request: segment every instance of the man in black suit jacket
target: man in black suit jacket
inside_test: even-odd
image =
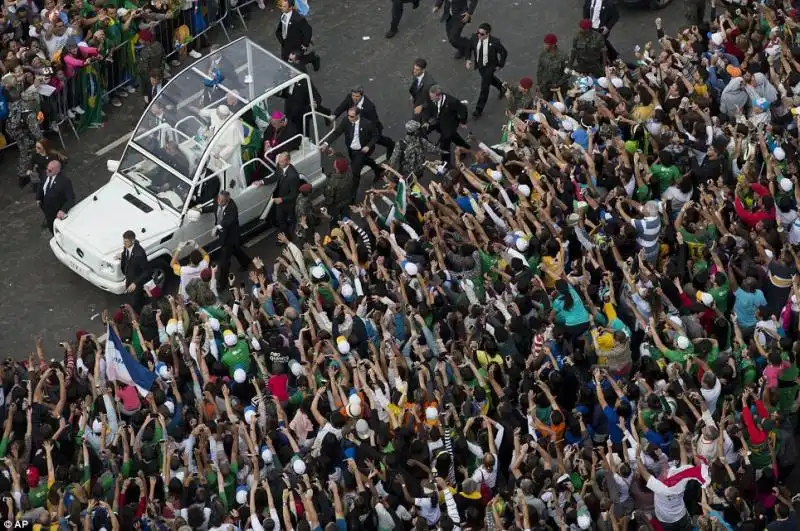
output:
[[[412,3],[413,9],[418,9],[421,0],[391,0],[392,4],[390,28],[385,35],[388,40],[397,34],[400,21],[401,21],[404,9],[403,3]]]
[[[356,107],[351,107],[347,112],[347,119],[340,121],[331,135],[329,141],[320,145],[320,149],[324,150],[344,133],[345,142],[348,148],[354,182],[353,191],[353,201],[355,201],[359,187],[362,168],[366,164],[374,170],[376,180],[382,175],[382,169],[371,156],[377,143],[379,135],[375,126],[372,122],[361,118],[361,110]]]
[[[610,42],[609,38],[611,29],[619,21],[619,12],[615,4],[614,0],[584,0],[583,18],[592,21],[592,29],[601,33],[605,39],[608,55],[608,60],[614,62],[618,56],[618,53]]]
[[[491,85],[498,89],[500,99],[504,96],[505,91],[501,80],[495,75],[496,71],[504,67],[507,56],[507,51],[499,39],[491,36],[491,25],[485,22],[479,25],[478,31],[470,40],[469,54],[466,64],[467,69],[474,69],[478,71],[481,77],[481,85],[479,97],[472,117],[477,119],[481,116],[487,100]]]
[[[306,81],[302,80],[289,87],[280,93],[279,96],[285,99],[284,111],[287,118],[294,126],[298,132],[302,132],[305,124],[306,131],[310,130],[311,124],[311,116],[305,117],[306,114],[312,110],[312,101],[309,95]],[[318,112],[325,115],[331,115],[332,111],[328,108],[322,105],[322,98],[320,93],[312,81],[310,81],[313,97],[314,109]],[[307,65],[303,62],[302,53],[297,51],[290,52],[287,62],[301,72],[307,73]]]
[[[231,259],[234,255],[243,269],[249,267],[251,260],[241,245],[240,230],[238,215],[238,209],[235,202],[230,197],[230,193],[226,190],[222,190],[217,196],[216,204],[211,204],[202,208],[203,213],[214,213],[215,219],[215,226],[212,233],[218,240],[220,251],[218,262],[218,289],[225,290],[229,285],[229,274],[231,263]]]
[[[46,178],[42,180],[37,192],[36,199],[37,203],[43,211],[45,218],[44,227],[45,225],[52,234],[54,219],[64,219],[70,209],[75,203],[75,195],[71,181],[65,176],[61,174],[61,163],[57,160],[53,160],[48,163],[46,170]]]
[[[276,156],[276,170],[274,176],[278,180],[274,191],[272,200],[275,208],[275,219],[278,230],[284,233],[287,238],[291,240],[295,234],[296,214],[296,204],[301,183],[300,174],[291,163],[290,152],[282,151]],[[264,180],[253,183],[258,185],[267,184]]]
[[[424,108],[421,116],[428,131],[438,131],[440,135],[437,146],[442,150],[441,161],[450,162],[450,148],[453,143],[461,147],[469,149],[469,145],[458,132],[459,127],[466,127],[468,116],[468,109],[459,99],[449,94],[444,93],[440,85],[434,85],[430,90],[430,101]]]
[[[427,71],[427,61],[423,58],[419,58],[415,60],[412,70],[413,79],[409,89],[410,94],[413,107],[413,115],[414,119],[418,119],[422,112],[425,105],[430,102],[429,89],[437,83]]]
[[[146,253],[137,240],[135,233],[131,230],[126,230],[123,235],[123,250],[120,256],[120,268],[125,277],[126,293],[128,298],[128,302],[135,311],[139,312],[144,304],[144,284],[150,280],[151,276],[151,268]]]
[[[386,150],[386,158],[390,159],[395,145],[393,140],[383,135],[383,125],[380,120],[375,105],[364,93],[364,88],[356,85],[333,112],[333,114],[337,119],[350,108],[355,106],[360,109],[362,118],[371,122],[375,125],[379,136],[376,144],[383,146]]]
[[[478,0],[435,0],[433,9],[434,13],[442,9],[441,21],[446,22],[446,32],[449,43],[456,49],[455,59],[463,58],[466,54],[468,50],[468,40],[461,35],[465,25],[470,22],[477,6]]]
[[[295,11],[295,0],[281,0],[279,6],[282,13],[275,32],[276,37],[281,46],[281,55],[283,60],[287,61],[291,52],[302,51],[302,61],[311,63],[315,71],[319,70],[321,61],[319,56],[311,50],[313,30],[307,19]]]

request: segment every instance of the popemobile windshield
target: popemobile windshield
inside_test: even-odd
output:
[[[119,161],[108,161],[107,166],[112,175],[108,183],[73,207],[64,220],[56,220],[50,246],[59,261],[96,286],[111,293],[122,294],[126,288],[118,257],[122,249],[122,233],[129,229],[135,232],[153,267],[153,282],[160,286],[168,277],[171,254],[180,242],[193,240],[211,252],[216,248],[213,213],[201,214],[198,208],[210,204],[220,190],[228,190],[238,206],[240,223],[246,236],[268,225],[274,189],[276,185],[274,155],[289,148],[292,164],[315,191],[319,191],[326,178],[321,165],[320,143],[320,125],[331,117],[316,113],[310,78],[247,38],[240,38],[202,58],[173,77],[150,103],[132,134]],[[261,134],[273,112],[284,109],[285,99],[298,91],[307,91],[311,109],[303,118],[302,132],[271,148],[261,157],[257,156]],[[250,184],[254,178],[265,179],[265,187]]]

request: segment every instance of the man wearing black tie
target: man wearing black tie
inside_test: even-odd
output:
[[[442,151],[441,161],[450,162],[450,148],[453,143],[461,147],[469,149],[469,145],[458,132],[459,127],[466,127],[468,116],[468,110],[465,104],[453,96],[445,93],[439,85],[434,85],[429,89],[430,101],[424,108],[421,116],[428,131],[438,131],[440,135],[438,142],[438,146]]]
[[[146,254],[144,250],[136,239],[135,233],[131,230],[126,230],[123,235],[123,250],[119,257],[121,270],[125,277],[126,293],[129,299],[128,302],[135,311],[139,312],[144,304],[144,293],[143,288],[145,283],[150,279],[151,273],[151,269]]]
[[[202,208],[203,213],[214,213],[215,219],[215,226],[211,234],[219,240],[220,252],[218,259],[218,277],[217,281],[219,289],[226,289],[229,285],[229,274],[231,263],[231,259],[234,255],[243,269],[249,267],[251,260],[241,245],[240,230],[237,204],[230,198],[230,194],[226,189],[217,194],[217,201]]]
[[[619,20],[619,12],[613,0],[585,0],[583,11],[584,19],[590,20],[592,24],[592,29],[598,32],[604,37],[606,44],[608,61],[614,62],[619,55],[609,40],[610,32],[613,27]]]
[[[469,44],[468,39],[464,38],[461,34],[465,25],[470,22],[477,6],[478,0],[435,0],[433,11],[435,13],[442,9],[443,12],[440,20],[446,23],[446,32],[449,43],[456,49],[455,58],[458,59],[462,58],[467,54]]]
[[[158,94],[163,88],[163,75],[161,71],[157,69],[153,69],[149,74],[149,86],[147,90],[147,94],[145,97],[145,102],[148,103],[152,101]]]
[[[281,46],[281,56],[284,61],[288,61],[290,53],[297,50],[303,50],[302,61],[311,63],[315,71],[319,70],[321,61],[319,56],[311,50],[312,44],[312,28],[307,19],[295,11],[295,0],[281,0],[279,6],[282,13],[275,32],[277,39]]]
[[[275,219],[278,230],[291,240],[295,234],[296,214],[296,205],[301,183],[301,179],[299,173],[291,163],[290,152],[284,151],[276,156],[276,171],[274,177],[277,181],[272,200],[275,207]],[[263,180],[253,183],[259,186],[267,183]]]
[[[378,135],[377,145],[383,146],[386,150],[386,158],[390,159],[395,145],[393,140],[383,135],[383,125],[380,120],[375,105],[364,93],[363,87],[359,86],[353,88],[334,111],[333,114],[337,118],[349,109],[354,106],[361,111],[361,117],[373,123],[377,129]]]
[[[371,156],[374,151],[379,135],[374,124],[367,120],[361,118],[361,111],[356,106],[347,110],[347,120],[341,120],[331,135],[329,141],[320,145],[320,149],[324,150],[340,136],[344,134],[345,139],[348,149],[354,181],[353,192],[353,201],[355,201],[359,187],[362,168],[366,164],[374,170],[376,180],[382,175],[382,169]]]
[[[427,73],[427,61],[423,58],[419,58],[415,60],[412,70],[413,79],[409,91],[411,98],[413,109],[413,116],[416,120],[422,112],[425,105],[430,102],[429,91],[432,86],[437,84],[431,75]]]
[[[496,71],[504,67],[507,56],[507,51],[499,39],[491,36],[491,25],[485,22],[479,25],[478,31],[470,40],[470,52],[466,64],[467,69],[474,69],[478,71],[481,77],[481,85],[479,97],[472,115],[475,120],[481,117],[484,108],[492,85],[498,90],[500,99],[505,95],[502,81],[495,75]]]
[[[57,160],[53,160],[48,163],[46,170],[46,178],[42,180],[40,187],[37,191],[36,199],[37,203],[44,213],[45,221],[43,225],[53,234],[53,224],[55,219],[64,219],[70,209],[75,203],[75,195],[71,181],[67,177],[60,174],[61,170],[61,163]]]

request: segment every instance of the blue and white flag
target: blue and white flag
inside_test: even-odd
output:
[[[147,395],[156,378],[156,374],[146,368],[134,358],[123,344],[118,336],[111,327],[108,327],[105,351],[106,373],[108,381],[117,381],[129,385],[135,385],[143,397]]]

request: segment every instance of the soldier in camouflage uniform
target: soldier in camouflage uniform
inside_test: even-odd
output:
[[[522,78],[517,86],[506,85],[507,112],[516,116],[521,110],[529,109],[533,109],[534,103],[534,94],[532,90],[533,84],[533,80],[528,77]]]
[[[6,124],[6,133],[17,145],[19,152],[19,158],[17,170],[19,187],[25,187],[30,181],[30,175],[32,171],[32,156],[36,142],[42,138],[42,134],[37,116],[36,93],[27,93],[10,104],[9,113]]]
[[[587,19],[583,19],[580,23],[580,30],[574,40],[570,59],[569,63],[573,69],[580,74],[589,75],[596,77],[602,77],[604,73],[604,67],[607,61],[607,49],[605,40],[599,32],[592,30],[591,21]]]
[[[562,89],[562,94],[568,83],[568,77],[564,70],[568,67],[568,61],[566,55],[561,52],[557,45],[557,37],[552,34],[547,34],[544,39],[544,47],[538,59],[537,74],[538,85],[541,93],[544,98],[549,101],[555,99],[555,89]]]
[[[297,224],[296,235],[299,243],[312,240],[312,236],[315,228],[319,225],[320,219],[312,203],[312,187],[310,183],[302,182],[299,188],[299,193],[295,204]]]
[[[424,167],[426,160],[425,152],[441,154],[445,152],[423,137],[419,135],[421,124],[413,119],[405,123],[406,136],[397,143],[388,164],[399,173],[405,177],[413,172],[418,178],[423,175]]]
[[[351,169],[345,157],[338,154],[334,162],[334,169],[333,174],[328,176],[326,183],[324,204],[326,205],[327,212],[331,219],[331,223],[335,223],[348,215],[348,210],[351,204],[355,204],[357,189],[355,185]]]

